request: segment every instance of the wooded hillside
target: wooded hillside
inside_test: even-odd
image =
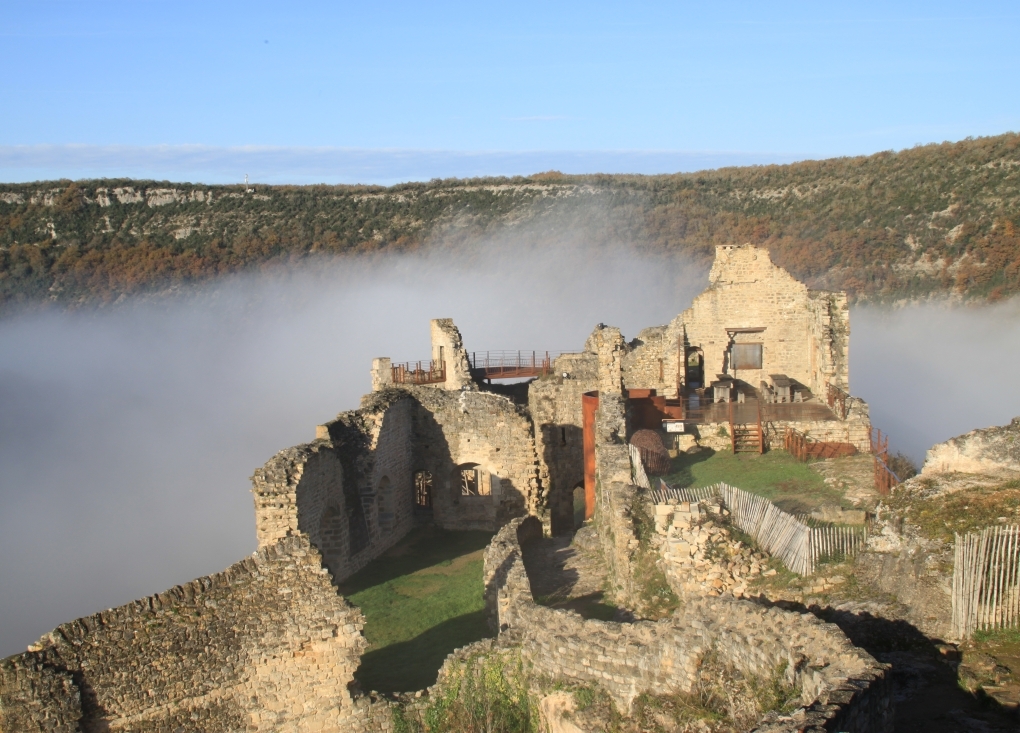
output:
[[[347,186],[214,186],[126,180],[0,184],[0,308],[51,300],[71,305],[110,301],[122,295],[157,290],[276,262],[369,251],[405,251],[427,244],[437,246],[520,225],[536,218],[595,207],[613,227],[611,235],[646,247],[682,250],[707,263],[715,244],[752,242],[769,246],[776,261],[813,286],[848,290],[854,298],[875,300],[947,294],[994,300],[1020,292],[1020,135],[1008,134],[869,156],[663,176],[537,174],[528,178],[448,180],[383,187]]]

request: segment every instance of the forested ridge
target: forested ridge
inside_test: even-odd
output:
[[[53,301],[71,306],[112,301],[122,295],[161,291],[248,269],[309,260],[318,256],[384,251],[399,252],[451,242],[485,241],[483,235],[542,217],[595,207],[614,230],[608,234],[646,248],[681,251],[706,264],[716,244],[752,242],[768,246],[777,262],[813,286],[847,290],[856,299],[881,300],[947,295],[994,300],[1020,292],[1020,135],[1009,134],[858,157],[661,176],[537,174],[529,177],[435,181],[391,186],[211,186],[123,179],[0,185],[0,309]]]

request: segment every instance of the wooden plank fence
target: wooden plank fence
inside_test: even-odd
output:
[[[760,548],[772,556],[779,558],[788,569],[802,575],[811,575],[819,562],[853,556],[863,549],[867,541],[867,526],[810,526],[777,507],[766,498],[723,483],[695,489],[670,487],[660,480],[660,488],[651,492],[653,501],[657,504],[703,501],[717,496],[730,513],[732,523],[753,538]]]
[[[995,526],[976,532],[955,536],[954,565],[952,588],[952,630],[955,637],[961,640],[968,639],[975,630],[994,630],[1020,626],[1020,526]]]
[[[651,489],[650,483],[644,465],[639,448],[632,444],[628,443],[631,464],[632,480],[634,484],[646,489]]]

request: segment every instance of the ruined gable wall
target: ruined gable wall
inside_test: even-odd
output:
[[[542,499],[548,505],[553,533],[572,530],[573,524],[573,489],[584,482],[582,394],[598,389],[597,358],[593,353],[561,354],[555,361],[551,376],[536,380],[530,384],[528,393],[529,411],[533,420],[540,481],[543,491]]]
[[[824,382],[827,377],[841,383],[846,381],[845,358],[849,327],[844,294],[814,294],[785,271],[772,263],[767,250],[749,245],[735,246],[719,246],[710,275],[710,285],[682,315],[688,345],[704,349],[706,382],[712,381],[728,367],[728,328],[765,328],[765,332],[737,334],[736,343],[763,343],[763,369],[738,371],[736,377],[745,381],[755,388],[770,374],[785,374],[810,388],[815,394],[824,399]],[[828,342],[835,323],[844,357],[842,364],[834,355],[841,348]],[[837,367],[843,371],[841,375],[834,372]],[[734,374],[732,368],[724,373]]]
[[[413,440],[415,470],[426,470],[433,476],[433,516],[436,523],[445,529],[478,529],[493,530],[513,517],[522,515],[539,505],[538,464],[531,421],[526,414],[505,397],[480,391],[451,392],[428,387],[407,387],[407,393],[413,396],[418,405],[414,418]],[[472,462],[499,479],[490,496],[462,497],[454,472],[457,466]]]
[[[252,475],[257,535],[261,547],[287,536],[304,535],[324,556],[325,562],[338,581],[351,576],[402,538],[413,525],[412,426],[415,403],[405,392],[393,389],[367,395],[361,408],[341,414],[337,419],[317,428],[318,440],[281,451]]]
[[[365,712],[354,707],[347,689],[366,643],[360,633],[362,614],[338,595],[318,553],[302,538],[291,537],[259,550],[256,554],[215,575],[200,578],[166,592],[60,626],[25,653],[0,661],[0,708],[4,730],[74,730],[74,694],[80,696],[81,731],[118,731],[145,730],[263,731],[344,730],[352,723],[364,724]],[[27,681],[35,680],[36,698],[26,699]]]

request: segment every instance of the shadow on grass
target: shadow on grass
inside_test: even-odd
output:
[[[680,452],[676,458],[672,459],[671,473],[663,479],[672,486],[683,487],[692,485],[696,480],[692,467],[711,458],[717,452],[711,449],[706,448],[695,453]]]
[[[348,596],[372,587],[432,566],[449,565],[456,558],[483,549],[491,540],[493,533],[481,531],[449,531],[431,527],[426,527],[413,530],[396,545],[356,574],[339,584],[341,594]]]
[[[410,640],[389,645],[364,654],[355,676],[362,689],[383,692],[406,692],[423,689],[436,681],[437,674],[447,655],[458,648],[491,635],[487,625],[485,611],[480,610],[450,619],[431,628]]]

